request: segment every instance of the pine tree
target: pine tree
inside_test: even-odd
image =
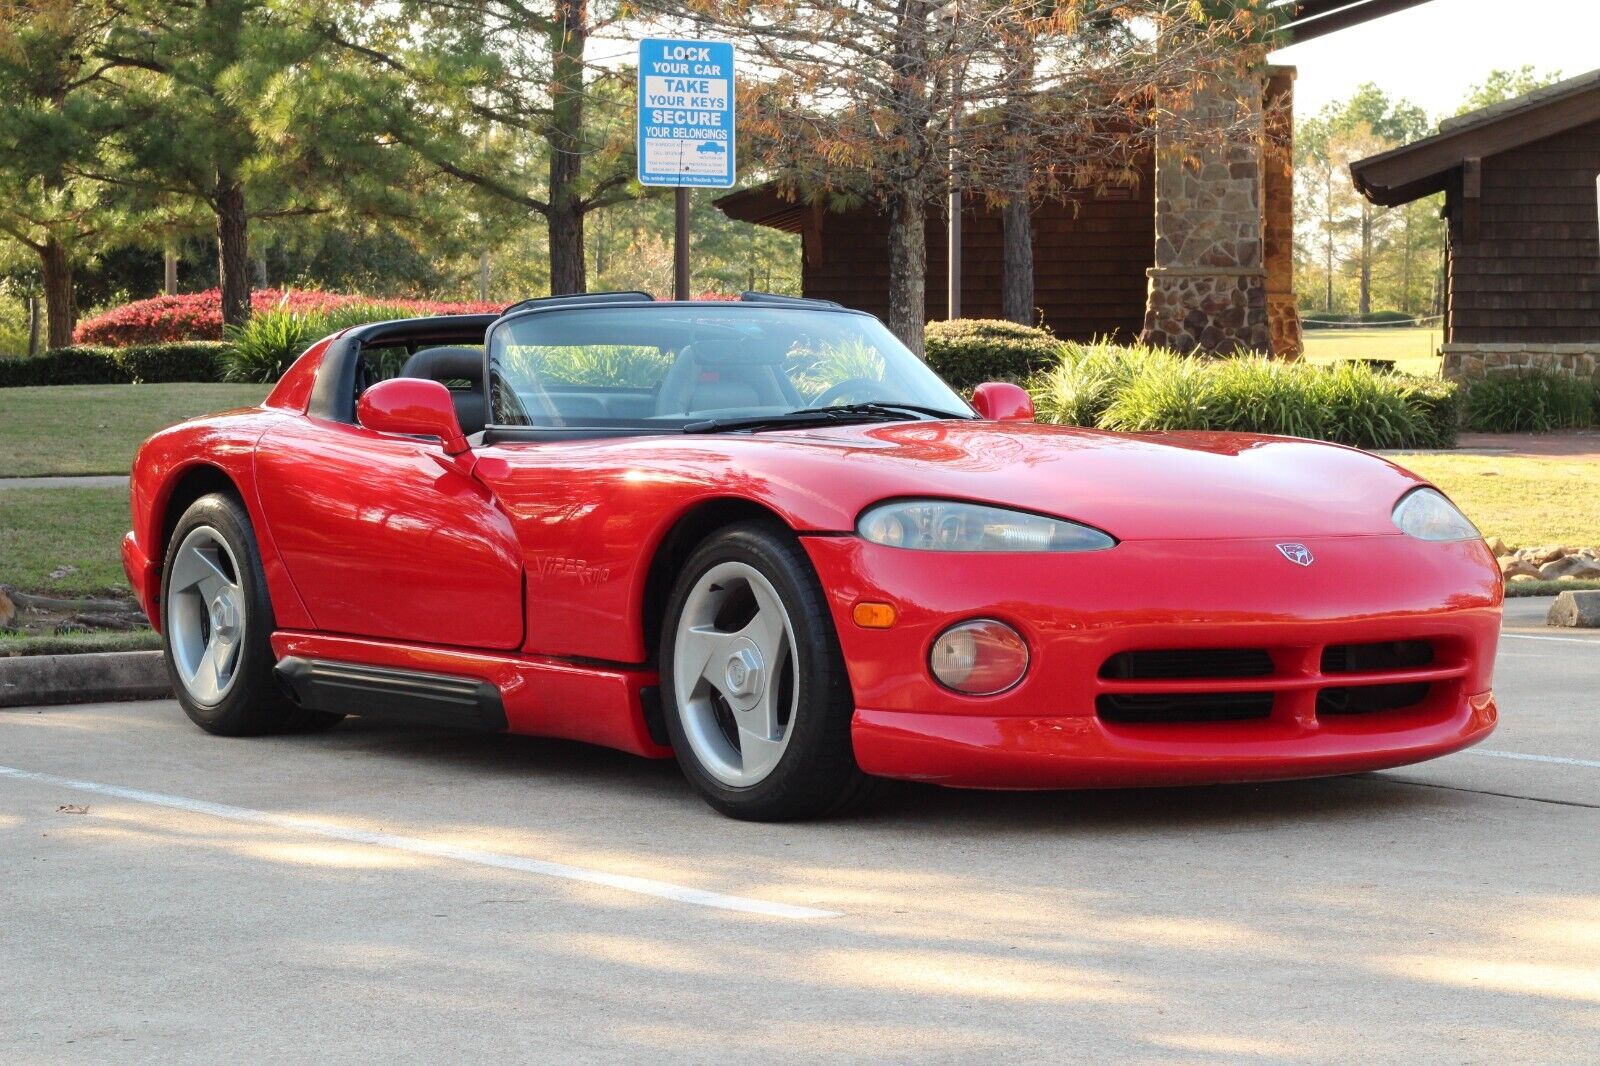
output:
[[[122,219],[108,189],[87,175],[101,167],[114,110],[104,95],[105,80],[112,68],[91,53],[111,17],[105,5],[64,0],[39,0],[13,6],[0,21],[0,110],[0,234],[26,247],[38,260],[46,309],[48,346],[70,345],[77,312],[72,273],[83,257],[108,240]]]

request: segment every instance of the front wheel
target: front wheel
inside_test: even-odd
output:
[[[690,782],[716,810],[733,817],[767,822],[837,814],[866,797],[872,782],[855,764],[850,736],[853,697],[821,584],[792,534],[755,523],[722,530],[699,547],[686,563],[669,600],[660,656],[666,723],[676,756]]]
[[[275,663],[270,643],[274,619],[261,562],[247,512],[234,497],[214,493],[195,501],[178,521],[168,547],[162,574],[162,634],[167,670],[179,703],[194,723],[213,734],[237,736],[318,730],[338,722],[344,715],[299,708],[279,693],[272,671]]]

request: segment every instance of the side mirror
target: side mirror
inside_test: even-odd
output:
[[[977,386],[973,398],[973,406],[983,419],[993,421],[1007,421],[1030,422],[1035,421],[1036,413],[1030,394],[1018,385],[1002,382],[990,382]]]
[[[437,381],[412,378],[395,378],[375,384],[362,393],[357,406],[357,421],[367,429],[379,432],[439,438],[447,455],[455,455],[467,451],[468,447],[449,390]]]

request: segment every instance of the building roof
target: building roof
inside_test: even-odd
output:
[[[1426,0],[1278,0],[1269,6],[1282,17],[1278,29],[1287,38],[1277,47],[1284,47],[1319,37],[1430,1]]]
[[[1595,70],[1507,101],[1443,121],[1439,132],[1422,140],[1352,163],[1350,169],[1356,188],[1372,202],[1386,207],[1400,204],[1446,189],[1455,171],[1470,159],[1483,159],[1600,120],[1600,70]]]
[[[776,182],[770,182],[727,194],[714,200],[713,204],[729,218],[793,233],[801,233],[819,209],[796,198],[792,199],[781,191]]]

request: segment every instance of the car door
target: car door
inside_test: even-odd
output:
[[[510,523],[487,488],[471,477],[472,453],[448,457],[437,442],[376,433],[358,426],[309,417],[291,420],[269,431],[257,445],[256,472],[262,507],[273,542],[318,631],[402,641],[486,649],[515,649],[523,636],[523,559]]]

